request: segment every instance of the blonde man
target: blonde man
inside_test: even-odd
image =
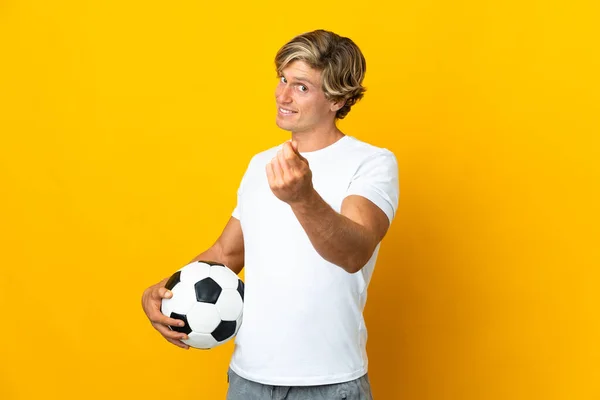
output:
[[[397,210],[399,193],[397,161],[393,153],[344,134],[336,125],[336,121],[345,117],[365,92],[362,83],[366,69],[365,58],[352,40],[323,29],[295,36],[278,51],[275,62],[279,80],[275,92],[277,126],[291,133],[291,140],[252,156],[238,189],[236,206],[221,235],[212,247],[191,260],[213,260],[221,262],[238,274],[245,266],[245,292],[244,319],[237,336],[228,374],[229,386],[227,400],[372,399],[366,350],[367,333],[363,315],[367,291],[381,243]],[[167,325],[180,322],[163,316],[159,311],[161,299],[170,297],[171,293],[163,287],[167,279],[145,290],[143,297],[144,309],[153,325],[169,342],[186,349],[185,335],[169,329]]]

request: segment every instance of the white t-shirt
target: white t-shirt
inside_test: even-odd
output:
[[[368,286],[379,251],[379,243],[367,264],[357,273],[351,274],[322,258],[313,247],[307,235],[288,204],[278,199],[270,190],[265,168],[283,144],[253,156],[238,188],[237,206],[231,215],[240,220],[245,246],[245,296],[243,321],[235,340],[235,347],[230,366],[235,373],[249,380],[269,385],[290,386],[319,385],[344,382],[358,378],[366,373],[368,363],[366,349],[367,332],[363,318]],[[347,135],[325,148],[311,152],[300,152],[308,161],[313,177],[313,187],[336,212],[340,212],[343,199],[350,195],[360,195],[370,200],[385,212],[391,223],[397,209],[399,193],[397,161],[393,153]]]

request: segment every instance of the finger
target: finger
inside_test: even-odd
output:
[[[274,157],[272,161],[273,169],[275,180],[275,182],[280,183],[284,182],[283,181],[283,174],[282,169],[279,163],[278,157]]]
[[[297,150],[294,147],[294,145],[292,141],[289,141],[284,143],[284,151],[286,156],[298,156]]]
[[[282,170],[282,178],[288,178],[293,175],[292,174],[291,166],[288,163],[284,154],[284,150],[279,150],[277,154],[277,157]],[[284,149],[287,147],[285,146],[284,145]]]
[[[271,186],[273,186],[275,178],[272,164],[270,161],[265,167],[269,184]]]
[[[299,168],[299,164],[301,161],[298,157],[292,146],[291,142],[286,142],[283,147],[283,159],[286,160],[288,165],[289,165],[290,169],[294,170]]]
[[[162,300],[149,300],[150,302],[148,309],[147,315],[151,322],[155,323],[159,323],[164,325],[179,326],[183,326],[186,324],[180,319],[171,318],[165,315],[161,310]]]
[[[299,159],[307,164],[308,164],[308,160],[304,157],[302,156],[298,150],[298,146],[297,142],[291,140],[290,145],[291,148],[295,154]]]
[[[172,296],[172,292],[166,288],[164,287],[157,287],[159,288],[154,287],[150,292],[150,298],[154,301],[159,301],[163,299],[164,298],[171,298]]]
[[[151,320],[154,323],[160,324],[165,326],[182,327],[185,325],[184,321],[180,320],[181,319],[176,319],[165,316],[162,312],[157,312],[152,315]]]
[[[292,141],[288,142],[290,143],[290,146],[293,151],[297,156],[301,157],[301,156],[298,150],[298,146],[297,142],[292,140]]]
[[[166,325],[179,326],[183,326],[183,320],[170,318],[163,314],[161,309],[162,303],[162,299],[158,298],[150,298],[145,301],[146,306],[144,308],[146,311],[147,315],[151,322],[157,322]]]
[[[171,291],[164,287],[160,287],[157,292],[159,298],[171,298],[173,294],[172,293]]]
[[[184,333],[174,331],[168,328],[167,326],[160,324],[153,323],[154,328],[166,338],[170,338],[175,340],[179,340],[186,339],[189,337]]]
[[[175,345],[184,349],[188,350],[190,347],[191,346],[187,345],[183,342],[179,340],[175,340],[168,338],[166,338],[166,340]]]

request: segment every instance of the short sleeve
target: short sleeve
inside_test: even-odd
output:
[[[354,195],[359,195],[368,199],[380,208],[387,215],[390,222],[392,221],[398,208],[399,194],[399,188],[398,165],[395,155],[387,149],[382,149],[384,150],[366,158],[359,166],[352,178],[345,196]]]
[[[231,215],[235,218],[239,220],[241,220],[241,202],[242,194],[244,190],[245,183],[247,179],[246,177],[250,168],[250,162],[243,176],[242,177],[240,184],[238,187],[237,194],[237,198],[236,205]]]

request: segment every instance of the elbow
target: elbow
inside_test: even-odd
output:
[[[362,266],[358,265],[354,264],[356,265],[349,266],[345,268],[346,272],[350,274],[355,274],[361,270],[364,266],[364,263]]]
[[[372,251],[361,256],[356,256],[347,262],[344,269],[350,274],[354,274],[360,271],[370,260],[373,253]]]
[[[352,274],[359,272],[362,268],[368,264],[372,257],[377,247],[377,243],[370,245],[360,253],[355,254],[346,262],[347,268],[344,268],[346,271]]]

